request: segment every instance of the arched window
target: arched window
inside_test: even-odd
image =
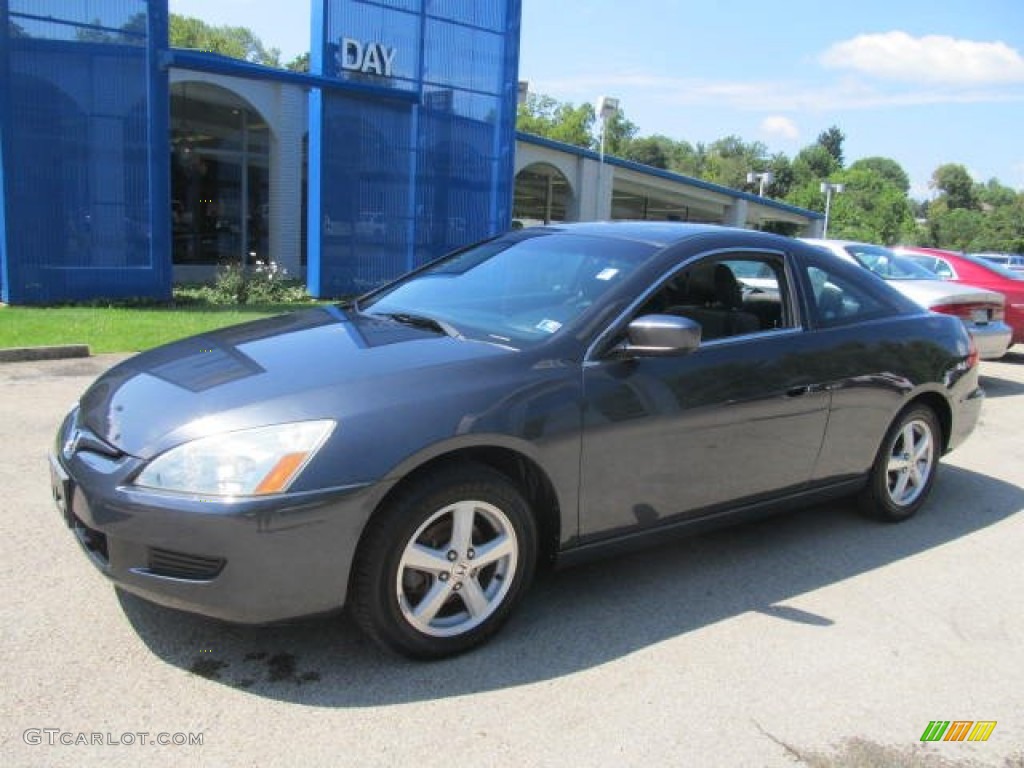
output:
[[[536,163],[525,168],[516,175],[513,215],[513,226],[536,226],[569,220],[568,216],[572,206],[572,189],[566,177],[554,166],[544,163]]]
[[[208,83],[187,81],[171,84],[171,161],[173,260],[175,264],[252,264],[268,259],[269,229],[269,129],[261,115],[239,96],[224,88]]]

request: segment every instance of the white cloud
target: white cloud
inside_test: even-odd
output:
[[[532,89],[559,99],[579,102],[598,92],[614,92],[620,95],[635,93],[656,99],[664,105],[725,107],[774,114],[780,112],[821,112],[938,104],[1001,103],[1024,101],[1024,88],[992,85],[950,89],[939,85],[880,88],[850,76],[831,83],[813,85],[791,81],[719,81],[685,78],[676,78],[638,73],[619,73],[610,75],[565,79],[539,80],[531,84]],[[623,97],[624,108],[629,112],[629,99]]]
[[[1024,55],[1002,42],[980,42],[936,35],[915,38],[903,31],[892,31],[887,33],[862,35],[832,45],[821,55],[821,61],[826,67],[850,70],[883,80],[953,86],[974,85],[987,85],[1024,82]]]
[[[768,137],[784,139],[785,140],[794,141],[799,138],[799,129],[794,121],[786,117],[777,115],[773,115],[765,118],[760,125],[760,130],[762,134]]]

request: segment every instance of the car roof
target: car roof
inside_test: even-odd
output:
[[[855,246],[892,250],[889,246],[866,242],[866,241],[847,240],[841,239],[800,237],[799,240],[809,244],[823,246],[829,245],[848,246]]]
[[[583,235],[638,241],[664,247],[695,237],[706,235],[741,235],[745,238],[762,236],[773,240],[776,236],[754,230],[726,227],[720,225],[662,221],[639,221],[624,220],[616,221],[559,223],[530,229],[534,231],[562,232]]]

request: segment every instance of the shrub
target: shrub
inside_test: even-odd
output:
[[[288,278],[287,271],[272,262],[258,262],[252,267],[235,264],[226,264],[219,268],[213,285],[198,289],[199,298],[213,304],[240,304],[298,303],[311,301],[302,281]]]

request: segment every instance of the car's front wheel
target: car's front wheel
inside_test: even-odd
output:
[[[889,522],[898,522],[910,518],[923,505],[934,482],[941,452],[942,433],[934,412],[925,405],[914,405],[901,413],[893,422],[879,450],[867,485],[860,495],[861,509],[866,515]]]
[[[407,656],[424,659],[445,657],[466,651],[486,640],[498,630],[531,581],[536,559],[537,542],[536,527],[529,506],[518,489],[503,475],[483,465],[464,465],[419,478],[384,507],[371,521],[357,555],[350,593],[350,606],[356,622],[377,642]]]

